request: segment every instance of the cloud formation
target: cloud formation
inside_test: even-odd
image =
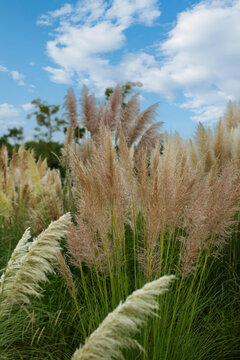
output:
[[[143,49],[133,52],[127,45],[127,37],[126,30],[137,24],[144,26],[153,26],[161,13],[159,9],[157,0],[113,0],[111,3],[103,0],[91,0],[87,2],[81,1],[75,6],[68,4],[57,10],[41,16],[38,23],[42,25],[55,25],[54,38],[47,43],[47,55],[58,67],[44,67],[50,74],[51,81],[69,84],[75,79],[79,82],[86,80],[98,89],[102,89],[119,81],[139,81],[143,83],[143,90],[156,93],[177,103],[179,107],[190,110],[193,114],[192,119],[198,121],[213,122],[218,119],[224,110],[228,100],[238,100],[240,92],[240,49],[238,45],[240,37],[240,0],[206,0],[178,14],[175,25],[167,35],[166,40],[159,42],[157,38],[151,53]],[[120,60],[116,63],[111,62],[111,55],[116,51],[121,51]]]
[[[98,0],[89,0],[88,2],[84,1],[79,1],[74,8],[71,4],[66,4],[58,10],[41,16],[37,23],[40,25],[51,25],[56,24],[55,35],[53,40],[48,41],[47,46],[47,54],[58,66],[58,68],[47,66],[43,68],[50,73],[50,79],[55,82],[60,83],[71,84],[73,76],[78,79],[88,79],[94,86],[103,88],[119,80],[115,69],[107,57],[107,53],[122,49],[127,40],[124,31],[134,23],[138,23],[146,25],[151,25],[160,15],[157,5],[157,0],[114,0],[111,5],[108,1]]]
[[[18,85],[23,86],[28,86],[30,88],[35,88],[35,86],[31,84],[26,84],[24,80],[25,76],[19,72],[14,70],[9,70],[7,67],[0,65],[0,72],[4,72],[9,74],[13,80],[17,82]]]
[[[7,119],[14,118],[18,116],[20,112],[19,111],[14,105],[6,103],[2,103],[4,104],[0,104],[0,119],[2,120]]]
[[[3,72],[8,72],[8,69],[4,66],[0,65],[0,71]]]
[[[27,112],[33,110],[34,109],[34,105],[30,102],[28,103],[22,104],[21,107],[23,110]]]
[[[240,48],[238,45],[240,37],[240,0],[235,0],[229,1],[214,0],[210,1],[203,1],[191,9],[179,14],[176,25],[170,32],[167,40],[160,45],[160,50],[166,59],[164,65],[160,68],[160,72],[168,77],[173,90],[182,90],[186,100],[181,106],[192,110],[194,114],[193,119],[199,121],[207,121],[214,120],[219,117],[222,113],[228,100],[238,100],[240,93],[240,70],[239,66],[240,58]]]
[[[19,123],[18,118],[20,114],[20,110],[15,107],[14,105],[6,103],[2,103],[4,104],[0,104],[0,128],[4,129],[4,130],[8,128],[6,127],[12,126],[21,125],[21,123]]]
[[[4,103],[0,104],[0,128],[4,130],[4,131],[8,128],[14,126],[19,126],[24,125],[24,120],[23,120],[26,116],[26,112],[32,111],[31,110],[35,107],[31,103],[27,103],[17,106],[7,103]]]
[[[24,81],[23,82],[24,75],[16,71],[10,71],[10,73],[12,77],[13,80],[17,81],[19,85],[23,86],[26,85]]]

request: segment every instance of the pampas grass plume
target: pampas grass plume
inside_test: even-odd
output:
[[[47,229],[31,242],[27,242],[31,235],[28,229],[27,229],[12,254],[5,271],[0,280],[0,295],[1,299],[0,306],[0,317],[8,311],[12,304],[16,303],[21,304],[30,303],[29,296],[33,295],[37,297],[41,296],[40,292],[41,288],[39,284],[41,282],[46,282],[47,280],[46,274],[55,272],[54,271],[52,263],[56,258],[60,250],[59,240],[65,236],[67,231],[67,226],[71,221],[70,213],[67,213],[49,225]]]
[[[159,308],[157,297],[166,292],[169,285],[175,277],[174,275],[164,276],[154,281],[145,284],[142,288],[135,291],[129,296],[124,303],[120,303],[116,309],[106,317],[100,325],[91,335],[86,341],[84,346],[76,350],[71,360],[101,360],[124,359],[121,349],[125,348],[136,347],[143,350],[142,346],[135,340],[132,337],[145,322],[147,315],[155,315],[157,314],[153,311]]]
[[[76,99],[74,93],[75,92],[71,89],[68,89],[68,92],[66,96],[66,100],[64,104],[67,110],[67,113],[71,127],[74,129],[77,127],[77,116]]]
[[[0,217],[3,217],[1,216],[8,218],[12,213],[12,206],[11,201],[0,189]]]

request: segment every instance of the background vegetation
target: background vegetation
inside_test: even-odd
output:
[[[179,136],[158,133],[162,123],[154,121],[157,107],[156,103],[141,113],[137,93],[130,98],[125,97],[131,85],[123,87],[119,86],[106,92],[107,101],[103,104],[97,104],[95,97],[84,87],[81,99],[81,115],[78,115],[75,96],[72,90],[67,93],[65,105],[68,122],[65,144],[52,143],[52,137],[57,126],[64,126],[63,120],[51,120],[57,113],[57,109],[37,101],[34,116],[44,114],[44,127],[52,129],[44,140],[44,135],[35,143],[12,147],[10,141],[20,144],[22,131],[8,132],[2,142],[0,157],[0,235],[1,247],[0,266],[1,270],[0,291],[0,359],[115,359],[122,359],[231,360],[240,358],[239,341],[240,329],[239,306],[240,239],[239,234],[240,171],[240,105],[232,102],[213,132],[199,124],[194,139],[184,143]],[[177,279],[164,286],[170,290],[161,295],[161,281],[153,282],[162,276],[174,274]],[[54,161],[37,158],[45,152],[54,152]],[[139,306],[129,305],[128,298],[134,299],[139,288]],[[113,314],[114,326],[107,316],[117,308]],[[125,299],[128,306],[116,308]],[[145,349],[134,348],[135,340]]]

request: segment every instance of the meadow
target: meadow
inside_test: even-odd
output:
[[[60,162],[64,176],[58,170],[49,168],[46,159],[36,159],[33,152],[21,146],[9,157],[5,146],[1,146],[0,155],[0,359],[63,359],[192,360],[231,360],[240,358],[239,338],[240,334],[239,299],[240,250],[239,221],[240,187],[240,104],[231,103],[213,131],[199,124],[193,139],[185,142],[176,134],[159,133],[162,123],[154,122],[157,106],[153,105],[141,113],[138,95],[133,95],[123,107],[120,87],[117,86],[106,104],[97,104],[95,97],[84,88],[81,100],[81,121],[86,130],[85,138],[75,137],[75,130],[79,125],[74,94],[69,91],[66,104],[68,111],[69,125]]]

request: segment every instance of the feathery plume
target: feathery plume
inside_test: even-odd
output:
[[[139,149],[136,159],[136,169],[137,185],[139,201],[142,208],[143,209],[145,209],[146,201],[149,197],[150,190],[150,182],[148,164],[148,159],[147,155],[144,151],[143,149]]]
[[[208,132],[204,127],[202,123],[199,123],[196,134],[195,138],[196,148],[197,146],[198,159],[202,161],[203,171],[203,172],[207,173],[210,169],[213,164],[213,159],[212,148],[210,145],[209,133]]]
[[[13,209],[12,208],[11,200],[0,190],[0,217],[2,216],[8,218],[11,214]]]
[[[231,142],[231,155],[238,163],[240,166],[240,125],[236,128],[231,130],[230,134]]]
[[[128,146],[130,146],[137,140],[139,136],[141,136],[147,125],[152,123],[154,117],[156,112],[156,108],[158,107],[158,103],[152,105],[144,111],[138,115],[133,125],[129,130],[127,141],[128,142]]]
[[[68,89],[68,92],[66,96],[66,100],[64,104],[67,110],[67,114],[72,128],[75,129],[77,125],[77,114],[76,103],[76,99],[74,93],[72,89]]]
[[[121,105],[122,101],[121,90],[120,86],[118,85],[114,90],[112,94],[111,93],[110,101],[108,105],[105,109],[103,120],[103,124],[107,127],[109,127],[112,132],[116,129],[117,125],[119,122],[121,110]]]
[[[84,84],[83,88],[82,97],[80,101],[82,107],[83,119],[83,123],[84,125],[91,134],[91,136],[94,136],[98,131],[99,124],[97,120],[97,112],[96,101],[94,95],[89,95],[87,87]]]
[[[8,162],[8,158],[7,149],[5,145],[2,145],[1,149],[0,150],[0,173],[2,173],[2,186],[4,191],[6,191],[7,177]],[[0,185],[1,187],[1,182]]]
[[[12,158],[10,160],[9,166],[12,171],[13,171],[17,168],[18,164],[18,153],[17,153],[15,148],[13,149]]]
[[[5,145],[2,145],[1,149],[0,150],[0,169],[2,170],[6,170],[8,166],[8,156],[7,149]]]
[[[236,102],[229,101],[226,113],[224,114],[223,121],[225,125],[228,132],[232,129],[236,128],[239,125],[240,121],[240,103],[237,104]]]
[[[27,253],[30,243],[28,243],[28,241],[30,238],[31,237],[30,228],[26,229],[22,237],[18,243],[12,254],[7,266],[5,273],[2,274],[0,281],[1,285],[1,289],[0,293],[2,292],[2,288],[4,279],[9,273],[9,268],[10,270],[10,271],[22,261],[25,254]]]
[[[194,145],[191,139],[189,140],[188,153],[188,160],[191,168],[195,168],[198,162],[198,156]]]
[[[240,173],[233,161],[229,161],[224,167],[219,175],[219,168],[217,163],[213,166],[208,174],[203,178],[188,205],[184,215],[185,219],[185,229],[187,236],[183,239],[184,247],[181,256],[183,267],[183,271],[185,275],[189,274],[194,268],[199,251],[206,249],[211,250],[212,255],[220,250],[224,244],[232,229],[234,222],[234,216],[239,209],[240,193]]]
[[[139,94],[136,94],[132,96],[132,97],[127,103],[124,108],[123,110],[122,108],[120,120],[122,130],[126,140],[128,139],[129,131],[129,130],[134,122],[139,113],[139,108],[140,108],[138,100]],[[119,136],[119,132],[120,128],[118,128],[118,130],[116,134],[116,140]]]
[[[46,171],[47,167],[47,159],[42,160],[40,157],[37,162],[37,166],[40,176],[41,179],[44,175]]]
[[[158,131],[157,130],[162,126],[163,122],[158,122],[154,124],[150,126],[150,127],[143,135],[136,148],[135,153],[136,155],[137,153],[141,147],[146,151],[149,153],[152,151],[156,144],[158,140],[162,139],[162,135],[158,133]]]
[[[70,146],[72,144],[74,135],[73,132],[73,127],[70,125],[67,130],[67,132],[65,146]]]
[[[92,146],[90,159],[85,164],[74,156],[73,157],[74,180],[78,206],[77,227],[71,226],[68,236],[68,247],[75,264],[83,261],[89,266],[94,263],[99,267],[104,268],[104,253],[110,255],[111,251],[111,241],[108,235],[113,232],[113,216],[115,217],[118,236],[118,241],[122,242],[124,232],[122,227],[125,220],[128,219],[130,210],[130,191],[131,183],[126,182],[126,170],[122,167],[116,150],[112,142],[110,129],[103,128],[100,132],[101,142],[97,147],[94,142]]]
[[[127,177],[127,181],[133,193],[134,184],[135,180],[133,175],[134,163],[133,155],[132,151],[128,148],[127,144],[126,139],[122,130],[122,128],[120,125],[119,132],[119,162],[122,168],[125,172],[125,176]]]
[[[77,226],[72,225],[74,224],[69,225],[68,229],[68,233],[67,244],[68,250],[71,256],[71,262],[74,266],[79,267],[79,263],[84,262],[87,266],[92,266],[99,261],[97,259],[100,251],[99,246],[95,241],[95,235],[94,231],[91,227],[91,224],[86,224],[79,216],[77,219]]]
[[[106,317],[100,325],[91,335],[86,341],[84,346],[76,350],[71,360],[101,360],[124,359],[122,353],[122,349],[127,348],[136,347],[143,350],[142,346],[135,340],[131,338],[135,333],[139,332],[139,328],[145,323],[146,315],[155,315],[157,314],[153,311],[159,308],[157,297],[166,292],[171,282],[176,278],[174,275],[164,276],[156,280],[146,284],[140,289],[136,290],[128,297],[124,303],[120,303],[116,309]]]
[[[46,274],[55,272],[51,263],[51,262],[55,260],[60,250],[59,240],[65,236],[67,232],[67,225],[71,223],[71,218],[69,212],[61,217],[56,221],[52,222],[45,231],[44,231],[30,243],[27,242],[30,236],[29,230],[27,229],[12,255],[9,261],[5,272],[1,278],[0,294],[1,298],[0,307],[0,317],[7,312],[13,303],[30,303],[29,296],[33,295],[37,297],[41,296],[40,292],[41,288],[38,282],[46,282],[47,280]]]
[[[57,255],[57,261],[55,265],[57,270],[58,270],[65,280],[66,283],[70,294],[73,297],[75,297],[75,293],[76,291],[72,275],[71,271],[66,262],[65,258],[60,251]]]
[[[230,152],[229,133],[228,135],[225,130],[221,120],[220,120],[217,125],[215,131],[213,143],[213,150],[215,157],[217,160],[219,164],[219,166],[224,166],[227,161],[230,157],[231,153]]]
[[[43,188],[42,186],[40,174],[36,163],[32,153],[28,152],[28,163],[29,171],[28,175],[34,188],[37,193],[42,194],[43,192]]]

